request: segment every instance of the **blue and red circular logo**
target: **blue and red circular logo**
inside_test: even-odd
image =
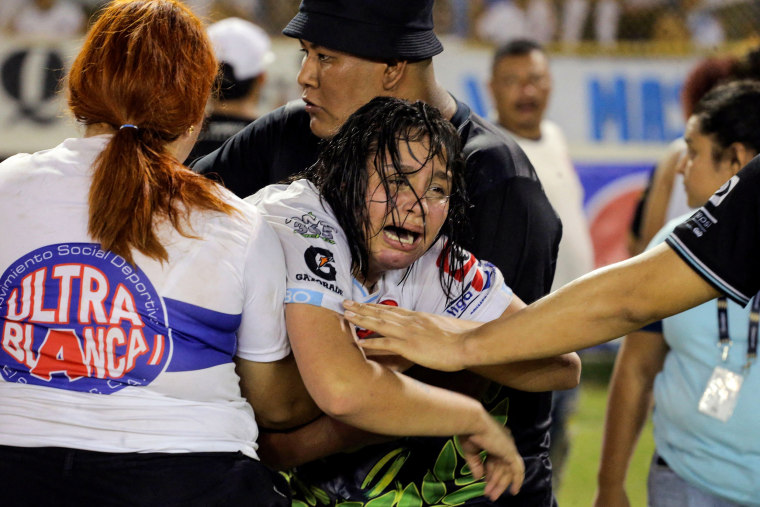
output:
[[[1,374],[6,381],[46,386],[82,392],[110,394],[130,385],[147,385],[157,377],[166,366],[172,348],[164,304],[145,274],[121,257],[90,243],[65,243],[42,247],[20,258],[5,271],[0,279],[0,356]]]

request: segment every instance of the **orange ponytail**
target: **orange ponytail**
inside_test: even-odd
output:
[[[216,184],[188,170],[165,149],[167,145],[181,136],[201,118],[217,73],[217,67],[212,48],[202,25],[189,9],[176,0],[115,0],[109,4],[91,28],[80,52],[72,65],[68,78],[68,104],[77,119],[85,125],[107,124],[117,130],[95,163],[89,198],[89,233],[103,246],[133,263],[132,248],[158,260],[168,260],[168,253],[154,232],[156,218],[166,218],[183,236],[192,237],[184,228],[193,209],[231,213],[233,208],[221,198]],[[139,128],[119,128],[122,124],[133,124]]]

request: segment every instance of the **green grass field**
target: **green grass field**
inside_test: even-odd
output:
[[[598,469],[607,400],[607,384],[613,359],[609,357],[596,357],[583,355],[583,371],[577,410],[569,424],[571,446],[561,486],[556,493],[559,507],[591,507],[596,490],[596,477]],[[646,480],[650,461],[654,447],[651,420],[644,429],[632,461],[627,478],[627,490],[631,506],[646,506]]]

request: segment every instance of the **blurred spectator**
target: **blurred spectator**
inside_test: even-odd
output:
[[[760,24],[760,3],[756,0],[702,0],[703,7],[710,10],[716,18],[720,19],[726,34],[726,40],[741,40],[749,38],[757,38],[759,34],[758,27]]]
[[[470,2],[467,0],[449,0],[449,6],[451,13],[451,32],[455,35],[465,39],[470,33]]]
[[[552,291],[592,270],[594,266],[594,255],[590,231],[583,207],[583,188],[571,161],[565,137],[557,125],[544,117],[552,87],[548,58],[541,45],[530,39],[514,39],[498,50],[494,57],[490,87],[496,106],[499,126],[506,130],[524,151],[533,165],[548,199],[562,221],[563,232],[559,247]],[[578,389],[555,391],[553,397],[550,454],[553,469],[554,487],[558,486],[569,447],[569,440],[566,427],[567,419],[575,410]]]
[[[286,26],[292,17],[292,13],[298,10],[300,0],[257,0],[260,5],[258,22],[261,26],[265,27],[268,33],[279,35],[283,27]]]
[[[211,4],[213,0],[182,0],[193,12],[197,16],[203,20],[207,20],[208,18],[210,4]]]
[[[651,38],[656,41],[667,43],[681,42],[693,44],[696,48],[708,48],[717,46],[725,42],[725,34],[721,22],[713,13],[714,9],[705,7],[703,0],[681,0],[671,3],[670,8],[662,12],[657,18],[652,28]]]
[[[109,0],[74,0],[82,7],[88,20],[90,20],[97,12],[108,4]]]
[[[263,8],[260,0],[183,0],[197,16],[209,23],[211,23],[228,18],[235,17],[241,18],[248,21],[256,21],[261,17]]]
[[[573,46],[582,40],[592,2],[588,0],[565,0],[562,4],[561,42],[566,46]],[[593,25],[596,42],[605,46],[615,45],[617,38],[619,18],[621,13],[620,0],[593,0],[594,20]]]
[[[84,10],[82,6],[70,0],[33,0],[18,10],[10,24],[10,31],[20,36],[40,38],[53,38],[70,37],[84,33],[87,22]]]
[[[714,47],[724,43],[726,38],[725,31],[719,18],[714,14],[714,10],[704,4],[706,3],[701,0],[682,0],[681,4],[685,14],[686,23],[690,33],[692,42],[698,47]]]
[[[215,150],[229,137],[260,116],[259,103],[262,88],[266,78],[266,68],[274,59],[274,55],[271,51],[271,42],[264,30],[252,23],[239,18],[228,18],[217,22],[208,27],[208,32],[221,68],[221,77],[218,95],[210,101],[210,112],[199,138],[188,159],[193,160]]]
[[[497,45],[501,45],[514,38],[522,38],[529,37],[542,43],[551,42],[555,36],[557,22],[553,4],[550,0],[501,0],[490,2],[476,20],[476,33],[481,40]]]
[[[675,7],[675,0],[622,0],[623,9],[620,18],[618,35],[619,39],[639,41],[651,40],[654,34],[654,28],[657,24],[658,20],[664,17]]]
[[[7,31],[11,29],[10,25],[16,14],[25,3],[25,0],[3,0],[0,4],[0,31]]]

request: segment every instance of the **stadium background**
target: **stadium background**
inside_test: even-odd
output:
[[[753,0],[501,0],[502,15],[510,12],[496,31],[487,32],[486,21],[498,12],[489,10],[501,2],[484,0],[436,0],[436,29],[445,47],[444,53],[436,57],[437,77],[450,91],[484,117],[491,116],[491,101],[487,88],[492,52],[500,37],[540,32],[550,54],[555,86],[547,115],[563,128],[586,193],[585,205],[591,226],[598,267],[627,257],[627,232],[635,204],[646,183],[648,174],[671,140],[680,136],[685,128],[678,95],[687,72],[700,58],[721,53],[739,56],[760,45],[760,2]],[[51,147],[80,132],[65,111],[65,99],[58,91],[69,62],[80,46],[78,38],[40,40],[0,31],[0,159],[21,152],[32,152]],[[301,58],[297,43],[278,34],[297,9],[298,0],[187,0],[209,20],[235,15],[256,21],[272,35],[276,59],[270,70],[264,94],[265,111],[300,96],[295,80]],[[581,408],[571,427],[576,437],[560,496],[561,506],[590,505],[594,489],[609,356],[586,355]],[[635,460],[631,479],[642,492],[651,441],[646,439]],[[565,27],[572,3],[586,9],[573,39]],[[605,5],[616,13],[614,26],[601,27],[595,13]],[[94,14],[99,2],[90,0],[82,6]],[[632,505],[643,505],[643,497],[632,491]]]

